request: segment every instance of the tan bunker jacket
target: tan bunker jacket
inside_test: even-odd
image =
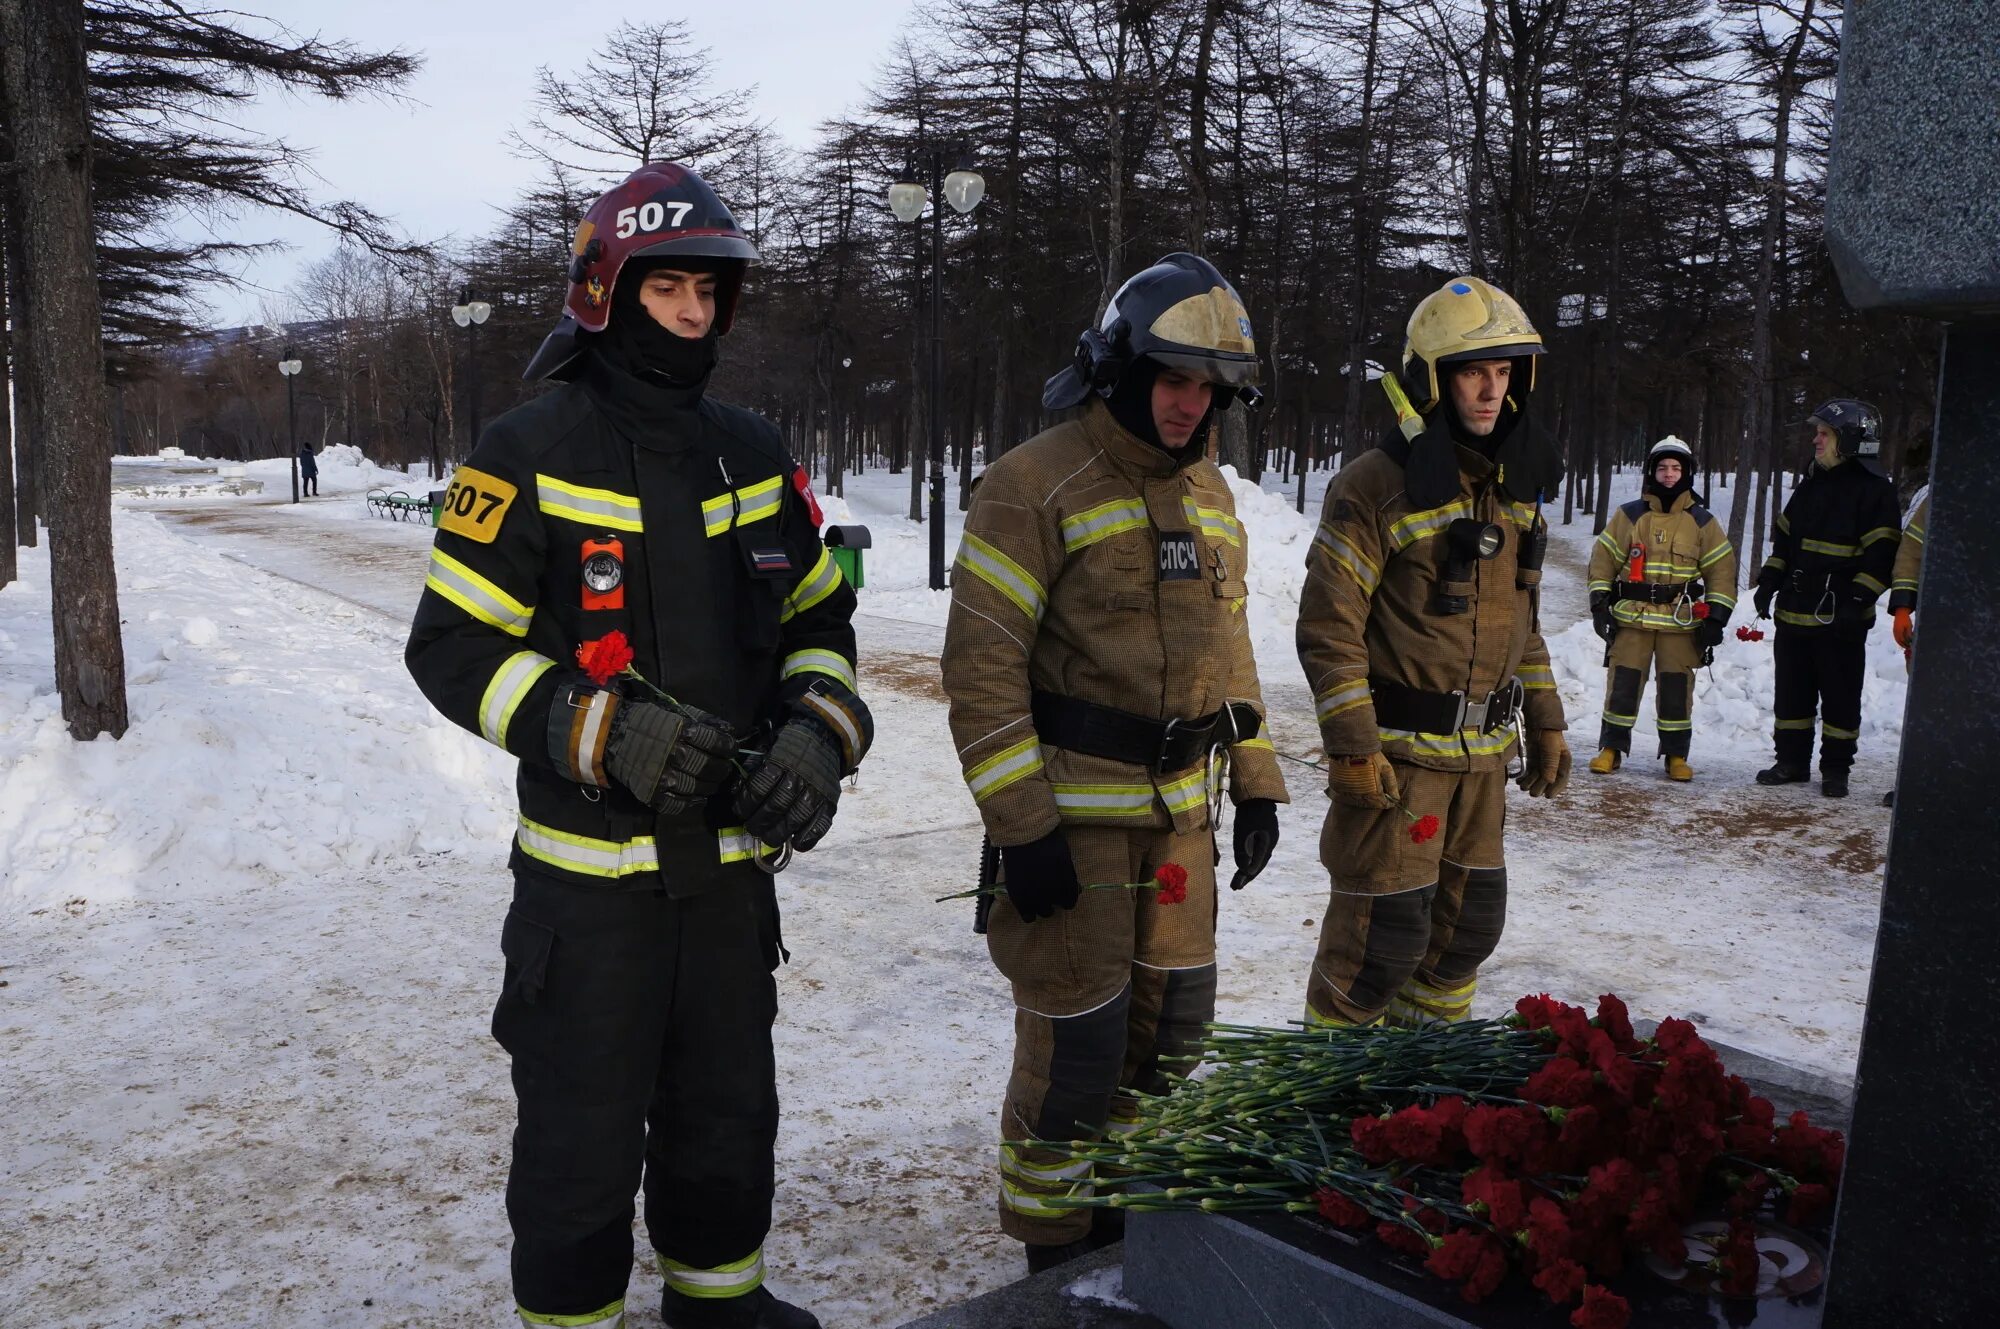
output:
[[[1005,454],[986,471],[972,504],[952,579],[953,599],[942,663],[953,735],[968,784],[995,845],[1026,844],[1067,823],[1195,831],[1208,824],[1209,763],[1163,772],[1051,746],[1037,738],[1031,707],[1036,690],[1153,719],[1194,720],[1241,701],[1264,713],[1247,623],[1247,546],[1229,489],[1215,465],[1204,459],[1185,466],[1121,428],[1101,401],[1092,400],[1081,417],[1058,425]],[[1261,732],[1228,748],[1229,791],[1235,800],[1287,798],[1269,739]]]

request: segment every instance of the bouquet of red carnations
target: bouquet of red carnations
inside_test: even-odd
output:
[[[1140,1128],[1127,1136],[1071,1145],[1075,1159],[1091,1161],[1098,1184],[1050,1203],[1138,1210],[1282,1210],[1316,1214],[1338,1228],[1364,1230],[1458,1286],[1465,1301],[1483,1301],[1516,1269],[1557,1306],[1581,1301],[1569,1318],[1578,1329],[1620,1329],[1629,1314],[1625,1301],[1600,1285],[1638,1254],[1678,1265],[1690,1259],[1683,1229],[1699,1210],[1728,1215],[1727,1230],[1704,1242],[1714,1286],[1730,1296],[1756,1293],[1761,1262],[1753,1217],[1782,1200],[1786,1222],[1809,1223],[1830,1207],[1844,1155],[1844,1139],[1795,1113],[1781,1123],[1771,1103],[1734,1077],[1686,1020],[1665,1020],[1649,1039],[1636,1037],[1625,1004],[1606,994],[1595,1015],[1544,996],[1524,997],[1508,1018],[1406,1028],[1338,1026],[1292,1030],[1214,1025],[1197,1069],[1165,1096],[1143,1100]]]

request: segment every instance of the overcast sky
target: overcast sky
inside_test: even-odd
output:
[[[424,57],[424,67],[405,89],[406,102],[333,103],[281,94],[267,96],[237,112],[246,129],[311,149],[319,196],[354,198],[420,239],[483,234],[535,171],[505,148],[508,128],[524,124],[536,69],[544,64],[565,75],[582,69],[593,47],[623,18],[637,22],[686,17],[698,42],[711,49],[716,88],[755,87],[755,111],[796,147],[810,143],[817,123],[854,107],[896,37],[920,6],[911,0],[725,0],[700,7],[677,2],[576,4],[547,0],[342,0],[244,0],[241,6],[302,32],[350,40],[371,49],[401,48]],[[220,228],[225,238],[286,240],[292,248],[244,266],[250,286],[209,292],[217,319],[226,324],[254,321],[267,301],[294,281],[299,268],[332,248],[331,233],[302,220],[258,211]]]

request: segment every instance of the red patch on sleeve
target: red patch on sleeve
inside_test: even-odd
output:
[[[813,492],[808,474],[803,467],[796,467],[792,477],[792,485],[806,503],[816,528],[824,524],[824,516]]]

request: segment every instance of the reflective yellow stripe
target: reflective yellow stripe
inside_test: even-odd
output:
[[[1706,598],[1712,606],[1733,610],[1738,601],[1731,595],[1717,590],[1712,590],[1707,593]]]
[[[1722,559],[1734,553],[1733,547],[1726,539],[1714,550],[1700,560],[1699,567],[1704,571]]]
[[[1905,530],[1904,535],[1919,544],[1925,543],[1926,535],[1926,527],[1914,521]]]
[[[1232,745],[1232,750],[1254,749],[1268,751],[1275,751],[1272,741],[1264,737],[1257,737]]]
[[[1316,717],[1322,723],[1334,716],[1372,702],[1372,693],[1366,678],[1337,687],[1316,700]]]
[[[1101,818],[1114,819],[1151,816],[1156,792],[1151,785],[1109,784],[1053,784],[1052,789],[1059,812],[1078,819]]]
[[[1440,507],[1408,515],[1391,524],[1389,530],[1390,539],[1398,551],[1408,548],[1419,539],[1441,530],[1454,520],[1473,515],[1469,501],[1461,499]]]
[[[1478,755],[1495,755],[1505,752],[1513,740],[1511,732],[1505,729],[1484,734],[1468,726],[1458,736],[1425,734],[1412,731],[1383,728],[1378,731],[1382,744],[1396,743],[1404,744],[1414,752],[1441,756]]]
[[[1861,546],[1808,539],[1800,539],[1799,544],[1800,550],[1824,554],[1835,557],[1852,557],[1859,554]]]
[[[852,667],[846,659],[836,652],[822,649],[808,649],[795,652],[785,657],[781,671],[781,680],[810,672],[821,673],[839,680],[851,691],[858,691],[857,679]]]
[[[1692,731],[1692,720],[1678,720],[1656,719],[1656,729],[1661,733],[1672,732]]]
[[[1863,535],[1860,541],[1860,547],[1864,549],[1870,545],[1885,539],[1896,539],[1900,537],[1900,533],[1895,527],[1882,527],[1872,529]]]
[[[762,1285],[766,1273],[761,1247],[744,1259],[707,1269],[686,1265],[656,1253],[656,1264],[668,1287],[686,1297],[701,1299],[726,1299],[745,1295]]]
[[[1041,1165],[1030,1162],[1022,1156],[1025,1147],[1018,1147],[1012,1143],[1003,1143],[999,1149],[999,1164],[1001,1173],[1031,1182],[1052,1185],[1089,1181],[1094,1171],[1090,1159],[1067,1159],[1061,1163]]]
[[[1823,737],[1831,739],[1850,740],[1858,740],[1859,734],[1858,730],[1853,730],[1822,723],[1821,730]]]
[[[1829,626],[1832,621],[1831,616],[1823,619],[1813,614],[1803,614],[1781,609],[1776,611],[1775,617],[1780,623],[1807,628]],[[1872,618],[1872,608],[1870,614]]]
[[[555,666],[555,662],[532,651],[522,651],[509,656],[494,673],[481,698],[479,713],[481,733],[490,742],[504,749],[509,725],[518,706],[540,676]]]
[[[1536,509],[1531,505],[1511,501],[1507,501],[1505,505],[1512,520],[1525,531],[1531,530],[1537,517]]]
[[[750,860],[761,853],[768,854],[776,851],[777,847],[765,845],[742,826],[721,828],[717,831],[718,843],[718,861],[723,864]]]
[[[782,505],[784,482],[783,476],[775,476],[754,484],[718,495],[703,502],[702,509],[706,536],[715,537],[732,529],[774,516]]]
[[[1524,665],[1517,668],[1516,675],[1525,690],[1547,690],[1556,687],[1551,667],[1544,665]]]
[[[1597,543],[1607,549],[1616,557],[1623,559],[1629,551],[1617,541],[1613,539],[1608,529],[1597,536]]]
[[[1855,573],[1851,579],[1853,583],[1871,590],[1879,595],[1887,589],[1883,584],[1868,573]]]
[[[822,548],[818,560],[811,571],[786,598],[780,617],[782,623],[810,609],[830,596],[844,581],[838,564],[834,561],[829,550]]]
[[[1235,547],[1241,546],[1241,525],[1233,515],[1221,509],[1199,505],[1192,496],[1183,495],[1183,512],[1190,523],[1200,528],[1204,534]]]
[[[1774,726],[1777,731],[1811,731],[1815,726],[1814,718],[1808,717],[1803,719],[1777,719]]]
[[[991,756],[966,771],[965,779],[976,802],[982,801],[1003,789],[1043,768],[1038,737],[1030,737]]]
[[[641,836],[622,842],[596,839],[554,829],[520,817],[515,840],[524,854],[543,862],[583,875],[613,879],[658,870],[659,860],[654,836]]]
[[[511,635],[525,637],[532,619],[533,610],[440,549],[434,548],[425,585],[476,619]]]
[[[534,1312],[517,1305],[517,1315],[524,1326],[552,1326],[558,1329],[619,1329],[623,1325],[625,1300],[622,1298],[597,1311],[576,1315],[550,1315]]]
[[[1004,1178],[1001,1182],[1001,1203],[1010,1210],[1027,1217],[1040,1218],[1058,1218],[1074,1211],[1046,1204],[1036,1193],[1023,1188]],[[1094,1186],[1083,1185],[1072,1188],[1069,1193],[1085,1196],[1095,1194]]]
[[[635,532],[643,530],[639,499],[609,490],[573,485],[548,475],[536,474],[538,505],[543,513],[590,525]]]
[[[1045,608],[1046,593],[1040,584],[1013,560],[983,539],[968,532],[964,535],[957,564],[992,586],[1038,624]]]
[[[1160,797],[1170,812],[1176,813],[1188,811],[1207,801],[1207,783],[1210,772],[1209,766],[1204,766],[1160,785],[1158,789]]]
[[[1372,596],[1379,583],[1379,568],[1349,541],[1322,523],[1315,535],[1313,544],[1325,550],[1337,565],[1345,569],[1362,589],[1365,595]]]
[[[1066,552],[1074,553],[1119,532],[1149,526],[1150,519],[1143,503],[1134,499],[1120,499],[1105,503],[1063,519],[1061,529]]]

